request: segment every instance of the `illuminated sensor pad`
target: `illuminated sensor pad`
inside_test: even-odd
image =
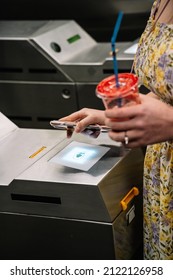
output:
[[[105,154],[110,150],[110,148],[101,146],[88,144],[75,141],[73,141],[69,144],[62,150],[52,158],[50,159],[50,163],[51,162],[63,165],[69,167],[82,170],[87,171]]]

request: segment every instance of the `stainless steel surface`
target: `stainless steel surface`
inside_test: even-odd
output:
[[[89,49],[97,45],[96,41],[90,36],[75,22],[71,20],[72,21],[55,21],[57,22],[52,21],[48,22],[41,31],[40,29],[33,34],[33,38],[30,39],[47,53],[57,62],[60,64],[66,64],[72,58],[76,56],[81,53],[85,52],[85,50]],[[56,43],[59,48],[58,50],[54,49],[50,43]],[[75,38],[75,36],[78,36],[76,41],[69,43],[69,39]]]
[[[122,155],[122,149],[117,143],[109,139],[107,134],[103,133],[96,139],[75,133],[71,139],[66,139],[66,131],[30,129],[14,128],[9,122],[10,131],[1,139],[0,154],[1,165],[0,174],[0,218],[1,228],[0,235],[1,245],[0,257],[8,259],[14,258],[21,259],[26,258],[61,259],[92,258],[103,259],[131,259],[142,242],[142,190],[143,152],[139,149],[127,151]],[[111,148],[89,171],[85,172],[52,163],[48,161],[73,140],[83,143],[107,146]],[[122,210],[120,202],[135,185],[139,190],[139,195],[131,199],[126,210]],[[3,121],[8,125],[7,119],[1,116],[2,126],[4,126]],[[128,212],[133,210],[133,219],[129,218]],[[136,240],[136,231],[138,231],[138,239]],[[47,147],[39,152],[42,146]]]
[[[80,184],[96,185],[102,180],[105,175],[122,157],[120,154],[121,149],[119,144],[115,145],[115,142],[111,141],[106,133],[102,133],[97,139],[92,139],[91,137],[83,136],[79,134],[74,134],[73,138],[67,139],[66,136],[66,131],[56,131],[56,134],[63,133],[64,137],[63,141],[59,143],[43,158],[33,166],[33,168],[27,170],[22,174],[15,179],[20,180],[25,180],[24,179],[31,181],[45,181],[56,183],[61,182],[76,184],[82,185]],[[83,143],[87,143],[91,144],[96,145],[112,146],[113,151],[110,154],[114,153],[115,157],[111,156],[105,156],[98,161],[91,169],[85,172],[71,168],[66,167],[53,163],[49,162],[49,160],[65,147],[73,140]]]
[[[13,41],[14,40],[17,38],[21,39],[22,40],[32,37],[34,32],[44,26],[48,22],[46,21],[34,21],[33,20],[32,25],[30,21],[20,21],[14,20],[16,21],[1,21],[0,28],[0,35],[3,40],[9,39],[10,37]]]
[[[153,0],[104,0],[88,0],[84,1],[78,0],[69,1],[59,0],[58,1],[52,0],[47,1],[45,0],[37,0],[37,6],[34,0],[27,1],[17,0],[3,0],[3,8],[0,12],[0,19],[15,20],[13,19],[24,20],[32,20],[36,19],[38,20],[49,19],[60,20],[65,19],[70,20],[72,19],[79,23],[93,38],[100,42],[108,41],[111,36],[113,27],[117,18],[117,14],[120,9],[124,14],[120,30],[118,36],[119,41],[131,41],[140,36],[144,28],[149,15],[150,9],[153,3]]]
[[[17,176],[34,163],[44,155],[56,145],[56,144],[64,139],[64,134],[61,132],[57,135],[56,131],[49,130],[43,131],[44,130],[25,129],[21,129],[17,127],[9,120],[2,114],[0,114],[0,175],[0,185],[8,186],[15,178]],[[30,158],[30,156],[44,146],[45,148],[33,158]],[[1,132],[2,130],[6,132],[5,136]]]
[[[19,195],[43,195],[56,197],[62,201],[59,205],[53,204],[45,205],[41,209],[38,204],[31,201],[28,206],[25,201],[19,203],[13,200],[8,205],[8,197],[4,192],[3,196],[5,201],[7,198],[7,203],[3,205],[3,212],[10,208],[10,211],[34,214],[47,215],[72,218],[90,220],[97,220],[107,222],[112,222],[121,210],[120,201],[133,186],[139,186],[141,190],[142,180],[142,169],[143,155],[140,149],[131,151],[127,151],[126,155],[120,156],[122,150],[120,146],[114,144],[116,143],[111,141],[106,133],[103,133],[96,139],[80,135],[74,135],[72,139],[66,139],[66,131],[61,131],[37,130],[33,131],[21,129],[19,135],[22,141],[19,141],[20,153],[18,161],[15,159],[19,152],[17,148],[13,156],[13,161],[9,164],[17,166],[13,170],[19,166],[22,172],[18,173],[11,184],[6,192],[10,192]],[[70,143],[73,139],[80,142],[98,145],[105,145],[111,148],[109,152],[102,157],[90,170],[86,172],[49,162],[49,160]],[[26,154],[29,155],[40,147],[40,141],[45,145],[47,144],[47,148],[40,158],[35,159],[31,164]],[[26,140],[29,134],[31,135],[31,140],[26,150]],[[14,136],[12,150],[14,149],[15,144],[18,140]],[[36,134],[39,144],[35,144],[35,138]],[[50,143],[50,139],[53,143],[53,149]],[[6,150],[8,146],[5,145],[4,150]],[[4,168],[7,168],[7,164],[4,164]],[[48,136],[47,142],[44,140]],[[25,145],[22,145],[24,139]],[[14,175],[12,171],[11,178]]]

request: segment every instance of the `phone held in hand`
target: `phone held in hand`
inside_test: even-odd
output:
[[[75,122],[67,122],[55,120],[51,120],[53,121],[50,121],[50,125],[56,129],[61,130],[67,130],[67,137],[69,138],[71,137],[77,123]],[[95,124],[90,124],[92,125],[88,125],[82,132],[84,134],[92,137],[97,138],[101,132],[107,132],[109,131],[109,127],[101,125]]]

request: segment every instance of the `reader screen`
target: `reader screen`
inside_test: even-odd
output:
[[[56,163],[73,168],[74,168],[86,171],[90,169],[110,148],[106,147],[77,142],[78,141],[73,141],[62,150],[50,160],[50,162]]]
[[[79,40],[80,39],[81,39],[80,35],[78,34],[75,35],[67,39],[68,43],[70,44],[75,42]]]

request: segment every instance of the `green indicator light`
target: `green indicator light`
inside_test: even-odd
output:
[[[67,39],[68,43],[70,43],[70,44],[75,42],[79,40],[80,39],[81,39],[80,35],[78,34],[75,35]]]

